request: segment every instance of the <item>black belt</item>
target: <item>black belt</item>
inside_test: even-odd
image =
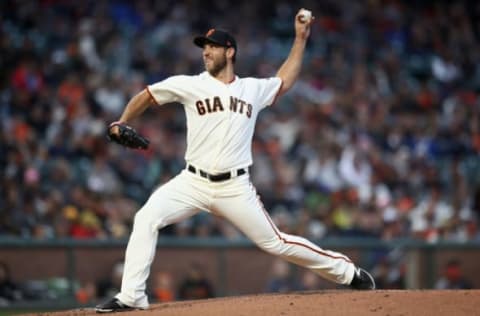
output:
[[[224,181],[230,179],[235,176],[239,176],[245,174],[247,170],[243,169],[240,169],[236,170],[237,175],[233,174],[232,176],[232,172],[227,172],[213,175],[206,172],[191,165],[188,165],[188,171],[193,172],[191,173],[197,174],[197,170],[198,170],[198,174],[202,177],[206,178],[213,182],[217,182]]]

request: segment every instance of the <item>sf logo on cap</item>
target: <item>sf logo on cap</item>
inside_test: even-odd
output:
[[[212,35],[215,31],[215,29],[213,28],[211,29],[206,33],[206,37],[208,37]]]

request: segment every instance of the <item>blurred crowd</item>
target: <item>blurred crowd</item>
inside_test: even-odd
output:
[[[111,271],[103,278],[96,280],[91,279],[83,282],[76,280],[70,280],[64,277],[55,277],[18,281],[12,278],[8,265],[0,261],[0,308],[33,301],[57,301],[72,298],[79,304],[91,304],[109,299],[120,291],[124,265],[122,261],[118,261],[111,267]],[[191,300],[212,298],[216,296],[214,284],[206,274],[204,265],[194,261],[190,261],[185,269],[181,269],[176,278],[172,271],[162,270],[152,273],[152,277],[147,286],[147,294],[151,302],[168,302],[178,300]]]
[[[192,45],[192,38],[215,25],[231,30],[239,42],[236,69],[239,76],[272,77],[288,54],[294,37],[293,18],[300,6],[311,9],[315,16],[300,78],[292,90],[277,103],[260,114],[253,145],[254,163],[250,171],[261,198],[280,229],[314,239],[332,236],[365,236],[387,240],[404,237],[413,237],[425,240],[480,241],[478,223],[480,212],[480,4],[475,1],[300,1],[239,2],[231,0],[192,1],[60,1],[52,0],[24,1],[6,0],[0,2],[0,153],[0,235],[40,239],[68,237],[79,238],[127,238],[135,212],[154,189],[184,168],[185,120],[182,106],[175,104],[154,108],[131,124],[151,141],[151,149],[143,151],[128,150],[110,143],[105,138],[106,125],[118,118],[128,100],[147,85],[176,74],[195,74],[203,71],[201,51]],[[184,236],[222,236],[233,239],[243,237],[236,229],[214,216],[200,215],[162,230],[161,234]]]
[[[110,272],[100,279],[92,279],[81,282],[74,279],[72,285],[69,280],[63,277],[56,277],[19,281],[12,279],[8,265],[0,261],[0,308],[10,306],[24,302],[41,301],[55,301],[74,297],[77,303],[90,305],[110,298],[120,291],[124,266],[123,261],[117,261],[111,268]],[[162,303],[181,300],[192,300],[213,298],[219,296],[240,294],[234,289],[229,293],[221,293],[216,286],[221,287],[207,271],[206,266],[196,261],[189,261],[186,267],[179,269],[176,273],[171,269],[154,271],[147,285],[147,294],[151,303]],[[345,289],[345,286],[337,285],[319,277],[310,270],[302,269],[279,258],[273,258],[262,292],[269,293],[289,293],[299,291],[315,291],[329,289]],[[443,265],[439,267],[432,288],[437,289],[470,289],[475,288],[473,283],[466,275],[459,259],[452,257]],[[401,264],[396,268],[389,267],[384,260],[376,265],[373,271],[378,289],[406,289],[406,278],[405,267]]]

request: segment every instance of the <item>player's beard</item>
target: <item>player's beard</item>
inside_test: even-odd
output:
[[[220,57],[220,58],[211,60],[213,61],[211,67],[208,67],[206,63],[205,66],[205,67],[209,74],[215,77],[224,69],[226,68],[227,63],[227,59],[226,54],[225,54]]]

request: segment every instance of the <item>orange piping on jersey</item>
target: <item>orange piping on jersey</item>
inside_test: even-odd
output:
[[[227,83],[230,84],[234,82],[236,80],[236,76],[234,75],[232,80]]]
[[[160,105],[153,96],[153,95],[150,91],[148,87],[148,85],[145,89],[148,93],[150,97],[154,102],[155,104]]]
[[[280,77],[281,83],[281,84],[272,102],[270,106],[273,106],[278,99],[280,95],[280,92],[283,86],[283,81]]]
[[[343,260],[349,263],[353,263],[352,261],[347,258],[339,256],[333,256],[327,253],[321,251],[317,249],[313,248],[308,245],[298,242],[293,241],[289,241],[281,236],[281,235],[274,223],[273,223],[258,195],[257,194],[257,199],[260,205],[267,220],[270,224],[275,234],[279,240],[286,244],[291,244],[304,247],[320,255],[335,259]],[[252,184],[250,184],[254,191],[256,192]]]

